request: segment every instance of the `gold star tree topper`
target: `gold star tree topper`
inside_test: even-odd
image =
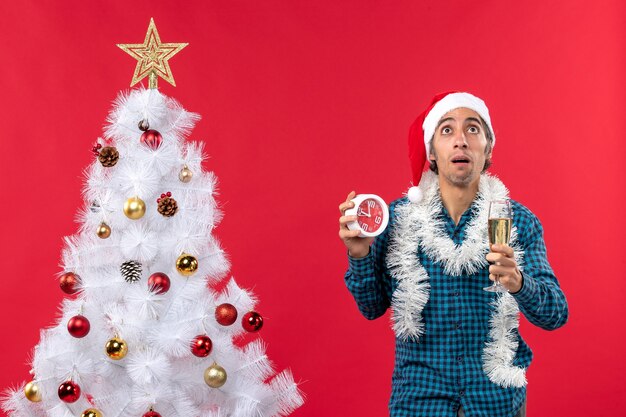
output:
[[[153,18],[151,18],[147,33],[143,44],[118,44],[117,46],[126,52],[138,61],[133,76],[131,83],[131,87],[147,76],[149,77],[149,88],[157,88],[157,81],[159,76],[174,86],[176,86],[168,61],[181,50],[189,44],[187,43],[162,43],[155,24]]]

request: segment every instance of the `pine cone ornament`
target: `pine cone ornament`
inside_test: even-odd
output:
[[[162,196],[157,200],[158,206],[158,212],[164,216],[169,217],[173,216],[177,212],[178,208],[176,200],[171,197],[171,192],[168,192],[160,195]]]
[[[120,268],[120,271],[122,275],[127,282],[132,283],[139,281],[141,278],[142,271],[142,267],[140,263],[136,261],[131,260],[123,263]]]
[[[111,146],[106,147],[102,148],[98,155],[99,160],[104,167],[113,167],[118,162],[119,158],[119,153],[116,148]]]

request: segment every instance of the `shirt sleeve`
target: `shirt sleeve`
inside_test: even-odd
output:
[[[523,285],[519,292],[512,294],[517,301],[521,311],[532,324],[547,330],[554,330],[564,325],[568,319],[568,307],[566,298],[560,287],[557,279],[547,259],[546,247],[543,237],[543,229],[538,219],[529,212],[529,218],[523,219],[520,228],[525,228],[524,241]]]
[[[390,218],[389,225],[385,231],[376,237],[367,256],[363,258],[353,258],[348,253],[349,268],[344,277],[346,285],[355,300],[359,310],[366,319],[372,320],[382,316],[390,306],[392,290],[390,277],[386,265],[386,257],[389,235],[393,222],[393,212],[394,202],[390,206]]]

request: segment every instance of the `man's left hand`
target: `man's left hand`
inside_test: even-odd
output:
[[[512,293],[518,292],[522,287],[522,276],[515,260],[513,249],[507,245],[491,245],[491,251],[486,256],[487,261],[493,264],[489,266],[489,279],[495,282],[497,278],[502,285],[502,286]]]

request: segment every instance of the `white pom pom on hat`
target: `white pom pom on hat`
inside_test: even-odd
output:
[[[436,95],[432,100],[428,107],[419,115],[410,127],[408,140],[409,150],[409,157],[411,164],[413,179],[413,186],[409,188],[407,195],[410,201],[414,203],[420,202],[423,198],[423,194],[419,186],[425,163],[428,159],[430,151],[429,145],[440,119],[448,112],[458,108],[467,108],[476,111],[485,122],[490,130],[493,139],[492,146],[495,145],[495,137],[488,109],[483,100],[469,93],[463,92],[451,91]]]
[[[413,186],[411,187],[410,187],[407,193],[408,199],[412,202],[416,203],[420,202],[423,198],[423,194],[421,189],[417,186]]]

